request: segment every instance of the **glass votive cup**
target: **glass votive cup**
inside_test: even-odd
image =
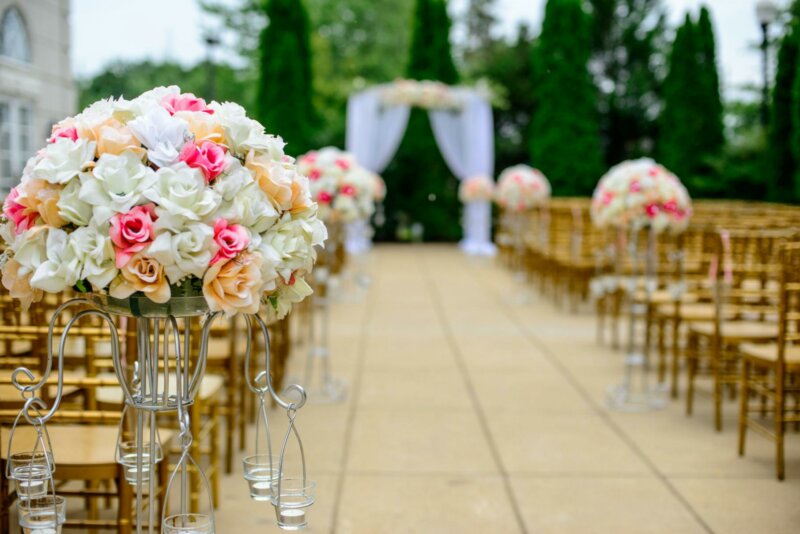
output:
[[[9,459],[10,478],[16,480],[17,494],[18,498],[22,500],[43,497],[47,495],[50,480],[54,465],[50,456],[41,452],[33,453],[13,453]]]
[[[165,518],[163,522],[162,529],[162,534],[214,534],[215,532],[213,520],[210,515],[204,514],[177,514]]]
[[[120,443],[119,447],[120,451],[120,462],[124,467],[126,481],[131,485],[135,486],[138,482],[137,445],[135,441],[125,441]],[[147,484],[150,480],[150,443],[143,444],[142,461],[142,483]],[[159,463],[163,457],[163,452],[159,444],[156,444],[155,464]]]
[[[310,480],[299,478],[287,477],[280,480],[280,494],[278,494],[278,484],[273,484],[271,502],[276,508],[277,522],[279,527],[284,530],[299,530],[305,528],[308,524],[306,508],[310,507],[315,501],[316,482]]]
[[[272,497],[272,488],[279,477],[279,457],[263,454],[258,455],[254,455],[243,458],[244,478],[248,481],[251,498],[256,501],[269,501]]]
[[[18,523],[22,530],[23,534],[61,534],[62,526],[66,519],[65,504],[65,498],[58,496],[47,496],[45,497],[25,500],[17,502]]]

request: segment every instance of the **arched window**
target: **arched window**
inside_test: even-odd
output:
[[[31,47],[28,31],[21,13],[16,7],[9,7],[2,15],[0,22],[0,55],[24,62],[31,63]]]

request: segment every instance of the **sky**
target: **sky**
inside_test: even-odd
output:
[[[132,60],[148,59],[158,60],[171,59],[187,65],[205,58],[205,50],[202,40],[203,31],[212,23],[205,20],[195,0],[138,0],[134,1],[72,0],[72,60],[74,73],[81,78],[99,73],[109,62],[119,59]],[[664,0],[673,24],[680,21],[687,9],[697,10],[702,2],[710,7],[715,24],[721,77],[726,95],[737,94],[743,84],[761,84],[760,55],[754,48],[761,40],[761,31],[755,18],[755,0]],[[520,21],[527,21],[538,33],[543,15],[545,0],[497,0],[502,32],[511,34]],[[451,13],[456,15],[464,9],[468,0],[450,0]],[[789,0],[776,0],[780,6]]]

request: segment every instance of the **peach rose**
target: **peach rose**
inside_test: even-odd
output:
[[[292,194],[291,197],[291,205],[290,212],[294,214],[303,212],[309,208],[311,204],[310,190],[302,184],[297,182],[292,182],[291,187]]]
[[[18,262],[13,258],[8,260],[2,270],[2,284],[9,292],[11,298],[20,300],[23,311],[27,311],[32,303],[40,301],[43,295],[42,289],[35,289],[31,287],[30,282],[33,272],[32,270],[24,273],[19,272],[27,270]]]
[[[99,157],[104,154],[109,154],[118,156],[127,150],[134,152],[138,156],[143,157],[147,152],[139,141],[129,128],[116,119],[111,118],[98,124],[91,125],[81,124],[77,125],[77,130],[80,137],[97,143],[96,156]]]
[[[203,281],[203,292],[211,311],[223,311],[228,317],[238,313],[257,313],[260,307],[261,287],[261,266],[262,260],[259,255],[243,253],[235,258],[225,261],[220,261],[211,266],[206,272]]]
[[[198,113],[183,111],[175,113],[175,116],[180,118],[187,122],[189,130],[193,135],[196,143],[200,144],[203,141],[211,141],[218,144],[222,144],[224,140],[224,130],[221,124],[209,114],[205,113]]]
[[[33,179],[27,183],[26,201],[31,208],[36,210],[47,225],[58,228],[67,224],[67,221],[60,216],[58,205],[62,186],[51,184],[43,180]]]
[[[138,291],[142,292],[152,301],[158,303],[165,303],[171,298],[171,291],[162,265],[155,260],[139,252],[121,269],[120,274],[110,285],[109,293],[113,298],[124,299]]]
[[[267,196],[276,208],[284,211],[290,208],[293,194],[291,177],[281,172],[283,169],[277,166],[273,169],[273,162],[268,156],[262,155],[256,155],[255,151],[251,149],[246,156],[245,167],[254,173],[256,181]]]

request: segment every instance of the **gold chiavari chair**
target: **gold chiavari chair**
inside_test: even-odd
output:
[[[780,244],[786,239],[786,233],[773,231],[756,232],[744,230],[735,232],[720,231],[717,242],[714,294],[715,315],[713,322],[694,322],[689,324],[687,347],[687,414],[692,415],[695,389],[695,380],[698,374],[710,375],[712,379],[714,410],[714,422],[716,430],[722,431],[722,412],[723,390],[725,386],[736,387],[740,380],[739,367],[740,360],[737,346],[741,343],[763,343],[774,342],[778,336],[778,326],[776,320],[777,279],[780,271],[778,252]]]
[[[738,348],[743,360],[741,378],[738,454],[744,456],[747,430],[752,429],[775,442],[776,477],[783,481],[785,474],[784,449],[784,436],[786,425],[800,422],[800,407],[797,402],[800,391],[800,313],[800,242],[783,245],[781,252],[781,272],[778,307],[779,311],[777,343],[763,344],[742,343]],[[772,429],[762,422],[765,410],[764,399],[772,405]],[[752,405],[751,398],[754,394],[763,401],[757,406]],[[794,395],[795,403],[791,407],[787,405],[787,398]],[[759,413],[760,417],[753,417],[753,413]]]

